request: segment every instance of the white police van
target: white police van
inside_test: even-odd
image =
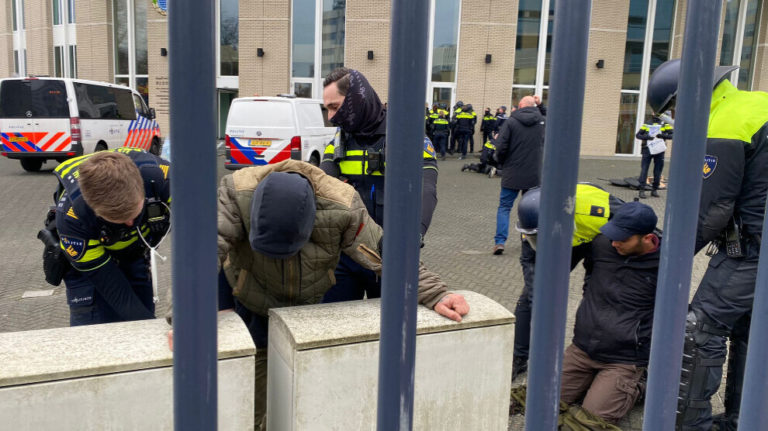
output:
[[[225,167],[229,169],[237,169],[248,166],[272,164],[291,158],[319,165],[326,146],[333,141],[336,133],[336,127],[329,127],[321,100],[301,98],[282,95],[277,97],[244,97],[234,99],[230,107],[225,132]]]
[[[115,84],[77,79],[59,78],[28,77],[0,79],[0,154],[10,159],[18,159],[26,171],[38,171],[46,160],[62,161],[72,157],[96,151],[121,147],[135,147],[159,154],[161,146],[160,129],[156,121],[154,110],[147,107],[141,95],[134,90]]]

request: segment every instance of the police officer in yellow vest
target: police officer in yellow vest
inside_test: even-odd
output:
[[[518,300],[515,310],[516,317],[513,360],[513,379],[519,374],[526,371],[529,351],[531,318],[538,224],[541,189],[537,187],[527,191],[522,197],[518,205],[518,221],[516,228],[522,235],[522,247],[520,259],[524,278],[524,288]],[[601,228],[624,202],[595,185],[584,183],[577,184],[574,215],[575,229],[573,233],[571,270],[583,259],[589,250],[588,245],[600,232]]]
[[[444,160],[448,141],[449,129],[449,123],[444,110],[440,110],[437,117],[433,122],[431,126],[431,135],[436,151],[440,154],[441,160]]]
[[[461,100],[456,103],[450,121],[450,135],[448,151],[452,156],[457,149],[457,132],[456,134],[457,117],[463,110],[464,104]]]
[[[497,122],[496,120],[496,116],[492,115],[489,108],[485,108],[484,116],[483,116],[481,124],[481,129],[483,136],[483,143],[487,143],[490,139],[493,133],[497,130],[496,126]]]
[[[338,67],[325,78],[323,97],[330,121],[341,129],[333,144],[327,146],[320,167],[329,175],[344,179],[358,191],[370,215],[378,224],[383,226],[384,180],[386,169],[385,153],[386,139],[386,113],[378,96],[365,77],[359,71]],[[379,280],[373,272],[364,269],[343,254],[335,274],[337,283],[326,295],[325,301],[357,299],[362,298],[363,291],[358,288],[364,283],[368,298],[380,296]],[[421,235],[426,235],[437,202],[436,187],[438,173],[435,150],[430,140],[425,137],[423,141],[413,145],[423,145],[423,169]]]

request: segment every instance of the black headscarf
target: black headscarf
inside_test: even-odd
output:
[[[350,70],[349,74],[350,84],[349,89],[341,106],[337,112],[329,121],[340,128],[345,132],[355,135],[364,136],[371,136],[384,134],[386,129],[386,112],[376,92],[363,75],[355,70]]]

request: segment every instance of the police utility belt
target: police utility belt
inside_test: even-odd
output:
[[[719,237],[710,243],[706,251],[706,256],[713,256],[721,250],[725,251],[728,257],[734,258],[751,257],[755,257],[759,255],[759,250],[761,243],[761,235],[745,235],[742,230],[741,223],[736,217],[731,217],[730,221]]]

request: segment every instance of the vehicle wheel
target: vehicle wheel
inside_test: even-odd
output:
[[[159,156],[161,153],[162,146],[158,139],[153,139],[150,147],[149,152],[154,155]]]
[[[94,152],[96,152],[103,151],[108,149],[107,145],[103,142],[99,142],[96,146],[94,150]]]
[[[319,166],[320,162],[320,158],[318,154],[317,153],[313,153],[310,158],[309,163],[316,167]]]
[[[22,159],[20,160],[22,168],[26,171],[31,172],[38,172],[41,168],[45,160],[41,159],[34,158],[36,159]]]

